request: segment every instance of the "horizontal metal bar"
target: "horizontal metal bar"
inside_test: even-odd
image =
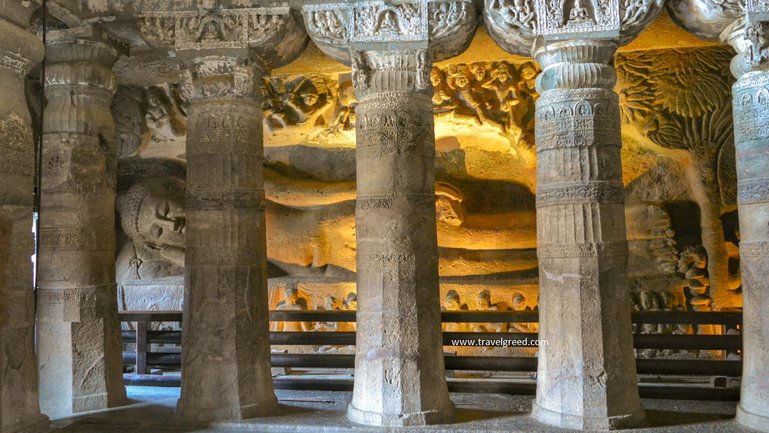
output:
[[[157,310],[159,311],[119,311],[119,317],[121,322],[135,322],[139,321],[152,322],[182,322],[183,313],[179,311]]]
[[[674,386],[643,383],[638,385],[641,398],[660,399],[714,400],[723,401],[737,401],[739,397],[739,388],[716,388],[697,386]],[[449,392],[494,393],[501,393],[515,395],[534,395],[536,388],[536,384],[531,382],[514,382],[490,379],[475,380],[471,379],[452,379],[447,379]],[[284,390],[343,391],[352,391],[354,380],[335,378],[309,379],[299,379],[295,377],[278,377],[273,379],[274,388]],[[144,375],[124,374],[124,384],[131,386],[147,386],[178,387],[182,386],[180,376]]]
[[[634,347],[640,349],[671,349],[694,350],[738,350],[742,348],[742,335],[684,335],[662,334],[634,334]]]
[[[317,322],[356,322],[356,311],[346,310],[301,310],[297,311],[281,310],[272,310],[269,314],[269,321],[283,321],[287,322],[294,321]]]
[[[681,360],[645,359],[636,359],[636,369],[639,374],[662,375],[703,376],[719,376],[740,377],[742,373],[742,361],[695,360]]]
[[[638,374],[663,375],[708,376],[719,376],[740,377],[742,372],[742,361],[677,360],[647,359],[636,359],[636,366]],[[449,355],[444,358],[446,370],[510,371],[508,372],[532,372],[537,370],[537,357],[494,357],[472,356],[455,356]],[[350,354],[272,354],[272,366],[277,367],[310,368],[354,368],[354,355]],[[147,353],[147,365],[181,367],[181,354],[155,353]],[[123,352],[123,362],[127,364],[135,364],[135,352]]]
[[[632,322],[648,324],[721,324],[734,325],[742,322],[742,313],[738,311],[701,312],[689,311],[644,311],[632,313]],[[443,323],[533,323],[538,321],[538,312],[502,311],[443,311],[441,315]],[[343,310],[326,311],[320,310],[305,310],[295,311],[275,310],[270,312],[270,321],[341,322],[355,322],[355,311]],[[141,321],[160,322],[166,321],[173,322],[182,320],[182,311],[125,311],[120,313],[120,321],[129,322]]]
[[[640,349],[714,350],[738,350],[742,348],[742,340],[741,335],[686,335],[664,334],[634,334],[634,347]],[[343,346],[356,344],[356,332],[310,332],[270,332],[270,343],[274,345],[336,345]],[[477,347],[483,347],[483,340],[496,341],[503,338],[512,346],[511,340],[515,340],[515,347],[535,347],[535,343],[538,338],[538,333],[518,333],[444,332],[442,337],[444,346],[450,346],[458,340],[470,340],[476,342]],[[148,344],[181,344],[181,331],[148,331]],[[124,343],[134,343],[136,339],[136,331],[125,330],[120,333]]]
[[[641,311],[632,313],[632,322],[638,324],[737,324],[742,323],[742,312],[738,311],[697,312],[695,311]]]

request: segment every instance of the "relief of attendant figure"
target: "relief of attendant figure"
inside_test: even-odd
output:
[[[285,290],[285,298],[283,301],[279,302],[276,308],[279,311],[304,311],[308,310],[307,300],[299,296],[299,290],[293,285],[289,285]],[[272,331],[299,332],[304,332],[313,330],[314,324],[310,322],[274,322]]]
[[[460,295],[457,291],[452,289],[447,292],[444,304],[444,311],[469,311],[467,304],[462,303]],[[467,323],[447,322],[442,324],[445,332],[469,332],[470,325]]]

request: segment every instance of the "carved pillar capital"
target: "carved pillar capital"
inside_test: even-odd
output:
[[[252,100],[257,97],[260,88],[258,83],[264,73],[263,64],[250,58],[247,53],[243,52],[239,55],[212,55],[187,59],[180,63],[180,86],[181,96],[191,102],[213,99],[241,99]]]
[[[140,17],[139,26],[142,35],[151,46],[162,49],[174,50],[181,60],[208,57],[226,57],[244,59],[253,59],[265,73],[271,68],[281,66],[294,60],[304,49],[308,40],[306,35],[288,7],[258,7],[253,8],[207,9],[147,12]]]
[[[752,72],[769,71],[769,19],[759,20],[751,19],[751,15],[747,14],[736,20],[724,30],[721,36],[722,41],[732,46],[737,53],[730,64],[732,74],[738,79],[745,74]]]
[[[660,13],[663,4],[663,0],[644,0],[634,1],[612,0],[575,0],[570,4],[557,0],[485,0],[485,21],[490,34],[495,41],[509,52],[525,55],[534,47],[535,39],[539,38],[546,43],[565,40],[612,40],[619,46],[629,43]]]
[[[474,35],[478,22],[478,6],[476,0],[407,0],[394,4],[385,1],[324,3],[303,6],[302,10],[308,32],[320,49],[336,60],[348,65],[354,63],[353,53],[362,51],[429,50],[431,57],[438,61],[457,55],[467,48]]]
[[[353,83],[357,95],[360,100],[364,100],[368,95],[392,92],[429,94],[433,91],[429,77],[432,65],[431,53],[428,49],[409,49],[396,51],[355,51],[351,53],[352,57]]]
[[[99,102],[110,105],[112,96],[117,88],[117,77],[111,69],[120,55],[127,52],[127,47],[111,38],[98,28],[91,26],[48,32],[45,84],[51,100],[60,97],[67,98],[71,96]]]

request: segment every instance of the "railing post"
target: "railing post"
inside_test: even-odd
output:
[[[136,321],[136,374],[147,374],[147,354],[148,346],[147,341],[148,321]]]

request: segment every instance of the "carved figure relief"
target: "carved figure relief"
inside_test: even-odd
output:
[[[289,284],[284,291],[285,298],[279,302],[276,309],[280,311],[300,311],[309,310],[308,306],[307,299],[299,296],[299,291],[295,284]],[[310,322],[282,322],[273,322],[272,331],[300,332],[311,331],[315,326]]]
[[[534,79],[539,72],[532,61],[518,65],[505,62],[482,62],[451,65],[443,68],[430,66],[429,51],[418,49],[415,53],[417,70],[415,85],[417,89],[426,89],[431,85],[434,91],[432,96],[435,114],[451,122],[453,118],[460,122],[471,120],[478,126],[486,126],[498,130],[500,135],[524,144],[524,149],[533,145],[534,103],[538,95],[534,87]],[[285,77],[273,77],[263,80],[265,128],[269,134],[298,134],[311,141],[334,140],[350,141],[352,137],[341,133],[354,130],[356,100],[355,91],[366,91],[371,76],[365,52],[353,52],[352,57],[352,76],[342,75],[336,80],[326,76],[316,75]]]
[[[735,208],[736,192],[733,187],[736,176],[734,162],[734,138],[730,86],[733,81],[728,69],[732,54],[723,48],[672,51],[661,53],[644,52],[624,53],[617,56],[617,69],[620,86],[620,97],[623,122],[635,128],[655,144],[687,155],[689,159],[680,161],[686,173],[684,177],[689,195],[699,204],[701,218],[702,242],[707,252],[712,296],[717,306],[734,306],[736,301],[729,289],[729,274],[723,227],[721,215]]]

